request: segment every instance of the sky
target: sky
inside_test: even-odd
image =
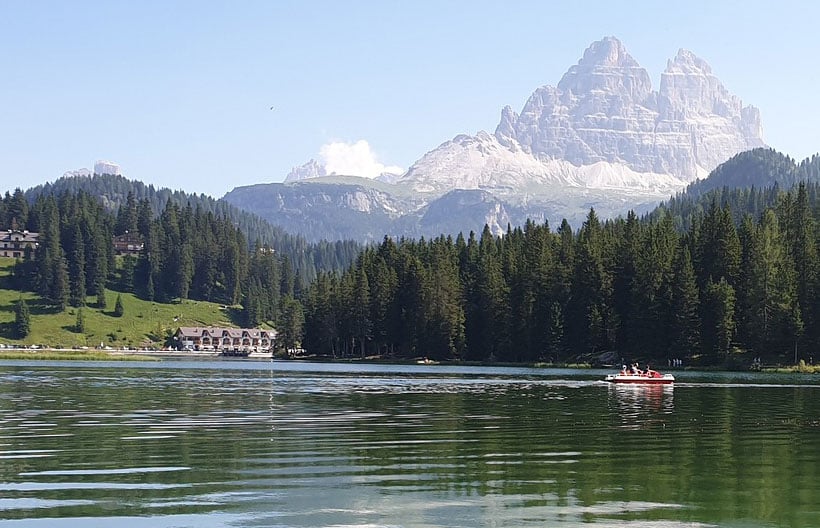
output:
[[[761,110],[766,143],[799,160],[820,151],[820,105],[816,96],[820,78],[820,41],[817,37],[820,3],[800,1],[581,1],[387,0],[93,1],[0,0],[0,193],[56,180],[66,171],[92,167],[96,160],[114,160],[126,177],[156,185],[219,197],[237,186],[282,181],[291,169],[313,159],[327,163],[329,170],[374,175],[383,170],[401,171],[443,142],[459,134],[495,130],[504,104],[518,111],[534,90],[543,84],[555,85],[591,42],[614,35],[649,73],[656,90],[667,60],[684,47],[707,61],[729,91]]]

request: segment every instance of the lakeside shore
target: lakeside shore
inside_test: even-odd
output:
[[[175,360],[248,360],[253,361],[277,359],[287,361],[288,359],[276,357],[269,353],[253,353],[247,356],[226,356],[214,351],[122,349],[90,349],[86,350],[47,348],[32,349],[23,347],[0,349],[0,360],[34,360],[53,361],[57,360],[78,361],[152,361]],[[311,356],[289,359],[302,361],[328,363],[420,364],[425,365],[449,365],[545,369],[556,368],[588,369],[593,367],[586,363],[558,364],[547,363],[517,364],[491,362],[437,361],[425,361],[421,359],[391,360],[379,357],[357,358],[336,358]],[[802,361],[797,365],[774,365],[761,368],[758,372],[769,373],[785,373],[820,374],[820,365],[810,365]],[[688,370],[731,371],[733,370],[716,367],[671,367],[665,370],[674,371]]]
[[[252,360],[265,359],[272,359],[271,354],[253,353],[248,356],[225,356],[213,351],[191,351],[131,349],[66,349],[39,347],[41,348],[12,347],[10,348],[0,349],[0,360],[22,359],[27,360],[61,360],[94,361],[161,361],[165,359],[198,359],[203,360],[226,359],[248,359]]]

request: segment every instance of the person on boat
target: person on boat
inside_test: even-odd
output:
[[[643,374],[641,370],[639,368],[637,363],[633,363],[632,366],[632,374],[635,375],[641,375]]]
[[[646,371],[645,369],[644,375],[648,377],[654,377],[655,375],[655,371],[651,370],[651,368],[649,364],[646,365]]]
[[[622,368],[620,374],[621,375],[625,376],[628,375],[627,367],[626,365],[622,365]]]

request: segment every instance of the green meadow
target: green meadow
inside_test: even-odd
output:
[[[41,300],[37,294],[30,292],[20,292],[9,288],[14,262],[13,258],[0,258],[0,343],[7,345],[37,345],[52,348],[96,348],[100,347],[123,348],[162,348],[178,326],[236,326],[234,320],[236,311],[232,308],[209,302],[190,300],[166,304],[142,300],[129,293],[121,293],[124,312],[122,317],[115,316],[114,309],[118,292],[106,289],[106,308],[96,306],[96,296],[87,298],[87,306],[83,307],[84,332],[76,332],[78,308],[70,307],[59,313]],[[13,330],[15,303],[21,298],[25,300],[31,313],[31,333],[23,339],[14,339]]]

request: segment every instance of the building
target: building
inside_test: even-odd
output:
[[[174,336],[178,349],[187,350],[241,351],[245,352],[258,351],[267,351],[271,349],[276,338],[276,331],[272,330],[237,328],[207,327],[179,327]]]
[[[5,257],[21,258],[25,257],[27,251],[33,252],[37,249],[39,237],[39,233],[11,229],[6,231],[0,232],[0,256]]]
[[[142,238],[139,234],[126,232],[123,235],[113,236],[113,246],[116,255],[137,255],[144,249],[144,243]]]

